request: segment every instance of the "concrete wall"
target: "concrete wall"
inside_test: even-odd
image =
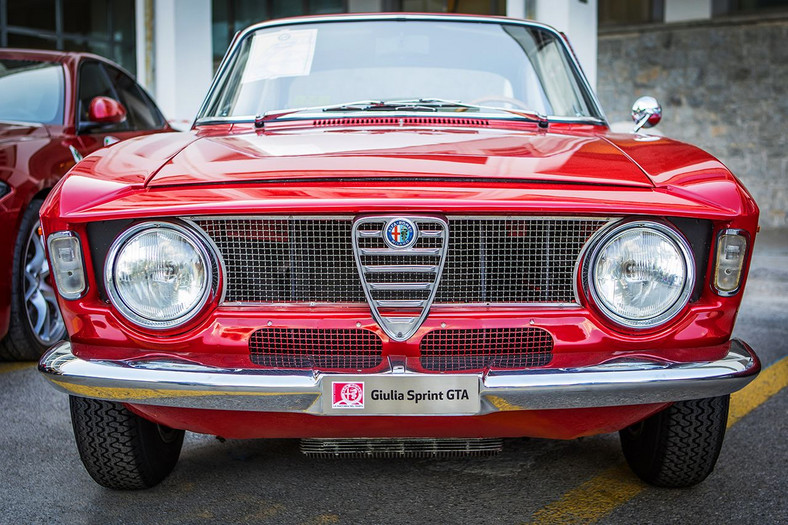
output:
[[[761,208],[761,226],[766,227],[788,227],[788,17],[761,19],[746,18],[642,27],[599,33],[597,93],[610,121],[630,121],[629,112],[634,98],[647,94],[655,96],[663,104],[663,121],[656,127],[668,136],[698,145],[719,158],[743,181]]]

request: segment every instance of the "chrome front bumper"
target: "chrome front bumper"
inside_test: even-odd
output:
[[[319,415],[329,413],[322,402],[323,380],[337,375],[307,371],[213,368],[175,360],[116,361],[83,360],[73,354],[70,342],[62,342],[50,349],[40,361],[39,369],[55,387],[71,395],[136,404],[208,409],[272,412],[299,412]],[[479,414],[516,410],[557,409],[633,405],[676,401],[725,395],[741,389],[756,377],[760,369],[759,359],[746,343],[734,339],[725,344],[729,352],[724,358],[712,362],[664,363],[641,359],[628,359],[589,367],[516,371],[491,370],[483,374],[456,374],[478,378],[480,405]],[[436,374],[423,374],[409,371],[401,362],[391,359],[390,371],[373,374],[341,375],[357,382],[399,375],[410,378],[434,378]]]

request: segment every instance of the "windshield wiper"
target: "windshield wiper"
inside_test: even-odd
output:
[[[458,111],[465,111],[469,110],[503,112],[514,116],[525,121],[537,123],[540,128],[547,128],[549,123],[547,117],[536,112],[464,103],[460,101],[435,98],[422,98],[418,99],[392,100],[388,101],[378,100],[363,100],[334,105],[272,111],[256,118],[255,123],[256,127],[264,127],[265,123],[277,120],[297,113],[318,111],[326,113],[358,112],[415,111],[437,112],[443,109],[454,109]]]
[[[348,103],[321,108],[325,112],[360,111],[399,111],[403,110],[412,111],[426,111],[435,112],[443,108],[470,108],[477,107],[457,101],[433,98],[423,98],[419,99],[393,100],[390,101],[373,100]]]

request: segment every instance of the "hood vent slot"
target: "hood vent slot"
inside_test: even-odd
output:
[[[315,120],[313,124],[316,127],[368,126],[372,125],[389,126],[428,126],[432,125],[445,126],[474,127],[484,127],[489,126],[489,122],[484,119],[440,117],[363,117],[359,118],[343,118],[321,119]]]

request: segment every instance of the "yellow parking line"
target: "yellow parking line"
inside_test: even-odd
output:
[[[558,500],[536,511],[532,518],[532,524],[560,523],[564,524],[579,523],[587,524],[596,522],[649,487],[628,469],[624,462],[603,472],[568,492]],[[732,395],[727,426],[731,426],[788,385],[788,356],[764,370],[749,386]]]
[[[776,394],[788,385],[788,356],[762,371],[756,379],[739,392],[734,393],[731,397],[727,426],[730,427],[758,406]]]
[[[534,514],[532,520],[532,524],[578,524],[593,523],[628,501],[645,489],[646,485],[635,476],[624,463],[620,463],[589,480],[565,494],[561,499],[542,508]]]
[[[9,362],[7,363],[0,363],[0,374],[22,369],[29,368],[35,365],[35,362]]]

